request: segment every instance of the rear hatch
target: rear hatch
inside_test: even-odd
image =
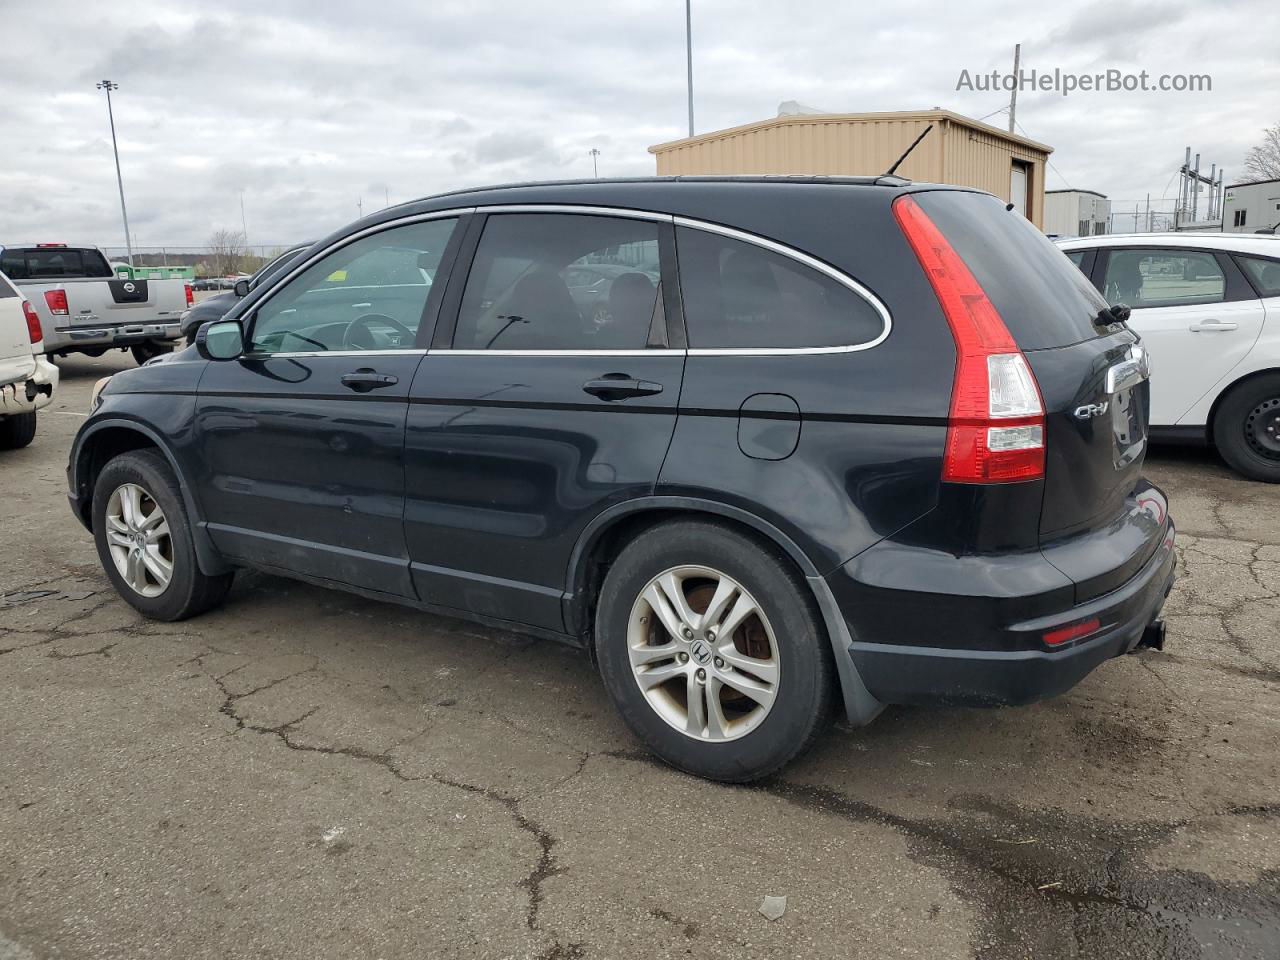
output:
[[[1134,573],[1159,545],[1164,518],[1161,504],[1159,524],[1140,521],[1141,477],[1146,449],[1149,396],[1145,357],[1136,335],[1109,315],[1108,304],[1066,256],[1024,218],[990,195],[957,191],[934,191],[912,194],[976,277],[1024,354],[1037,380],[1045,410],[1045,470],[1039,528],[1041,546],[1059,545],[1093,531],[1121,539],[1108,545],[1113,564],[1105,572],[1086,568],[1099,559],[1099,551],[1083,551],[1080,568],[1066,571],[1090,596],[1112,588]],[[1123,559],[1113,555],[1120,541],[1127,542]]]

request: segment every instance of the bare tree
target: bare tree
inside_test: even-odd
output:
[[[210,262],[216,274],[222,276],[231,276],[240,272],[246,253],[246,239],[243,232],[221,228],[213,232],[207,242]]]
[[[1280,179],[1280,123],[1264,130],[1262,143],[1251,148],[1245,156],[1244,169],[1248,175],[1259,180]]]

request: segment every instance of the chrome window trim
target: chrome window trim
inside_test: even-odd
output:
[[[608,349],[600,350],[587,349],[575,350],[498,350],[441,348],[429,351],[431,355],[480,356],[529,356],[552,357],[599,356],[627,356],[631,357],[650,356],[684,356],[687,350],[671,348]]]
[[[263,351],[247,352],[242,355],[244,359],[256,360],[279,359],[294,359],[328,357],[367,357],[390,356],[424,355],[428,353],[426,348],[416,348],[376,350],[353,350],[278,352],[267,352]]]
[[[328,351],[245,354],[256,357],[286,357],[403,355],[413,353],[436,355],[569,357],[576,356],[654,356],[682,354],[692,356],[784,356],[838,354],[864,351],[879,345],[891,334],[892,318],[886,306],[874,293],[835,267],[791,247],[752,233],[693,218],[650,211],[585,204],[518,203],[460,207],[405,216],[373,225],[334,242],[274,280],[252,307],[255,312],[274,297],[282,287],[329,254],[365,237],[411,223],[461,217],[472,214],[514,214],[529,213],[610,216],[664,223],[717,234],[754,245],[796,261],[833,279],[868,303],[882,319],[883,328],[878,336],[862,343],[821,347],[643,349],[627,350],[489,350],[444,348],[383,351]],[[227,319],[244,319],[242,314]]]
[[[474,212],[486,214],[493,213],[535,213],[607,216],[670,223],[676,219],[674,215],[642,210],[580,204],[553,204],[522,203],[518,204],[487,205],[474,208]]]

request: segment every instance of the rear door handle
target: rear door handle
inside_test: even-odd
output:
[[[370,368],[361,368],[341,376],[340,381],[342,385],[356,392],[363,393],[397,384],[399,379],[394,375],[378,373]]]
[[[637,396],[654,395],[662,392],[663,388],[661,384],[649,381],[629,378],[624,375],[612,375],[588,381],[582,386],[585,392],[605,400],[617,400]]]
[[[1224,321],[1212,318],[1200,322],[1192,323],[1188,329],[1193,332],[1224,332],[1236,330],[1238,327],[1238,323],[1233,321]]]

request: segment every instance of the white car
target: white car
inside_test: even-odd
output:
[[[59,379],[58,370],[44,355],[39,318],[31,305],[4,274],[0,272],[0,449],[12,449],[26,446],[33,440],[36,430],[36,411],[49,403]]]
[[[1186,233],[1085,236],[1057,243],[1113,306],[1122,303],[1133,309],[1127,324],[1143,338],[1152,366],[1149,436],[1156,441],[1212,444],[1236,471],[1255,480],[1280,483],[1280,236]]]

